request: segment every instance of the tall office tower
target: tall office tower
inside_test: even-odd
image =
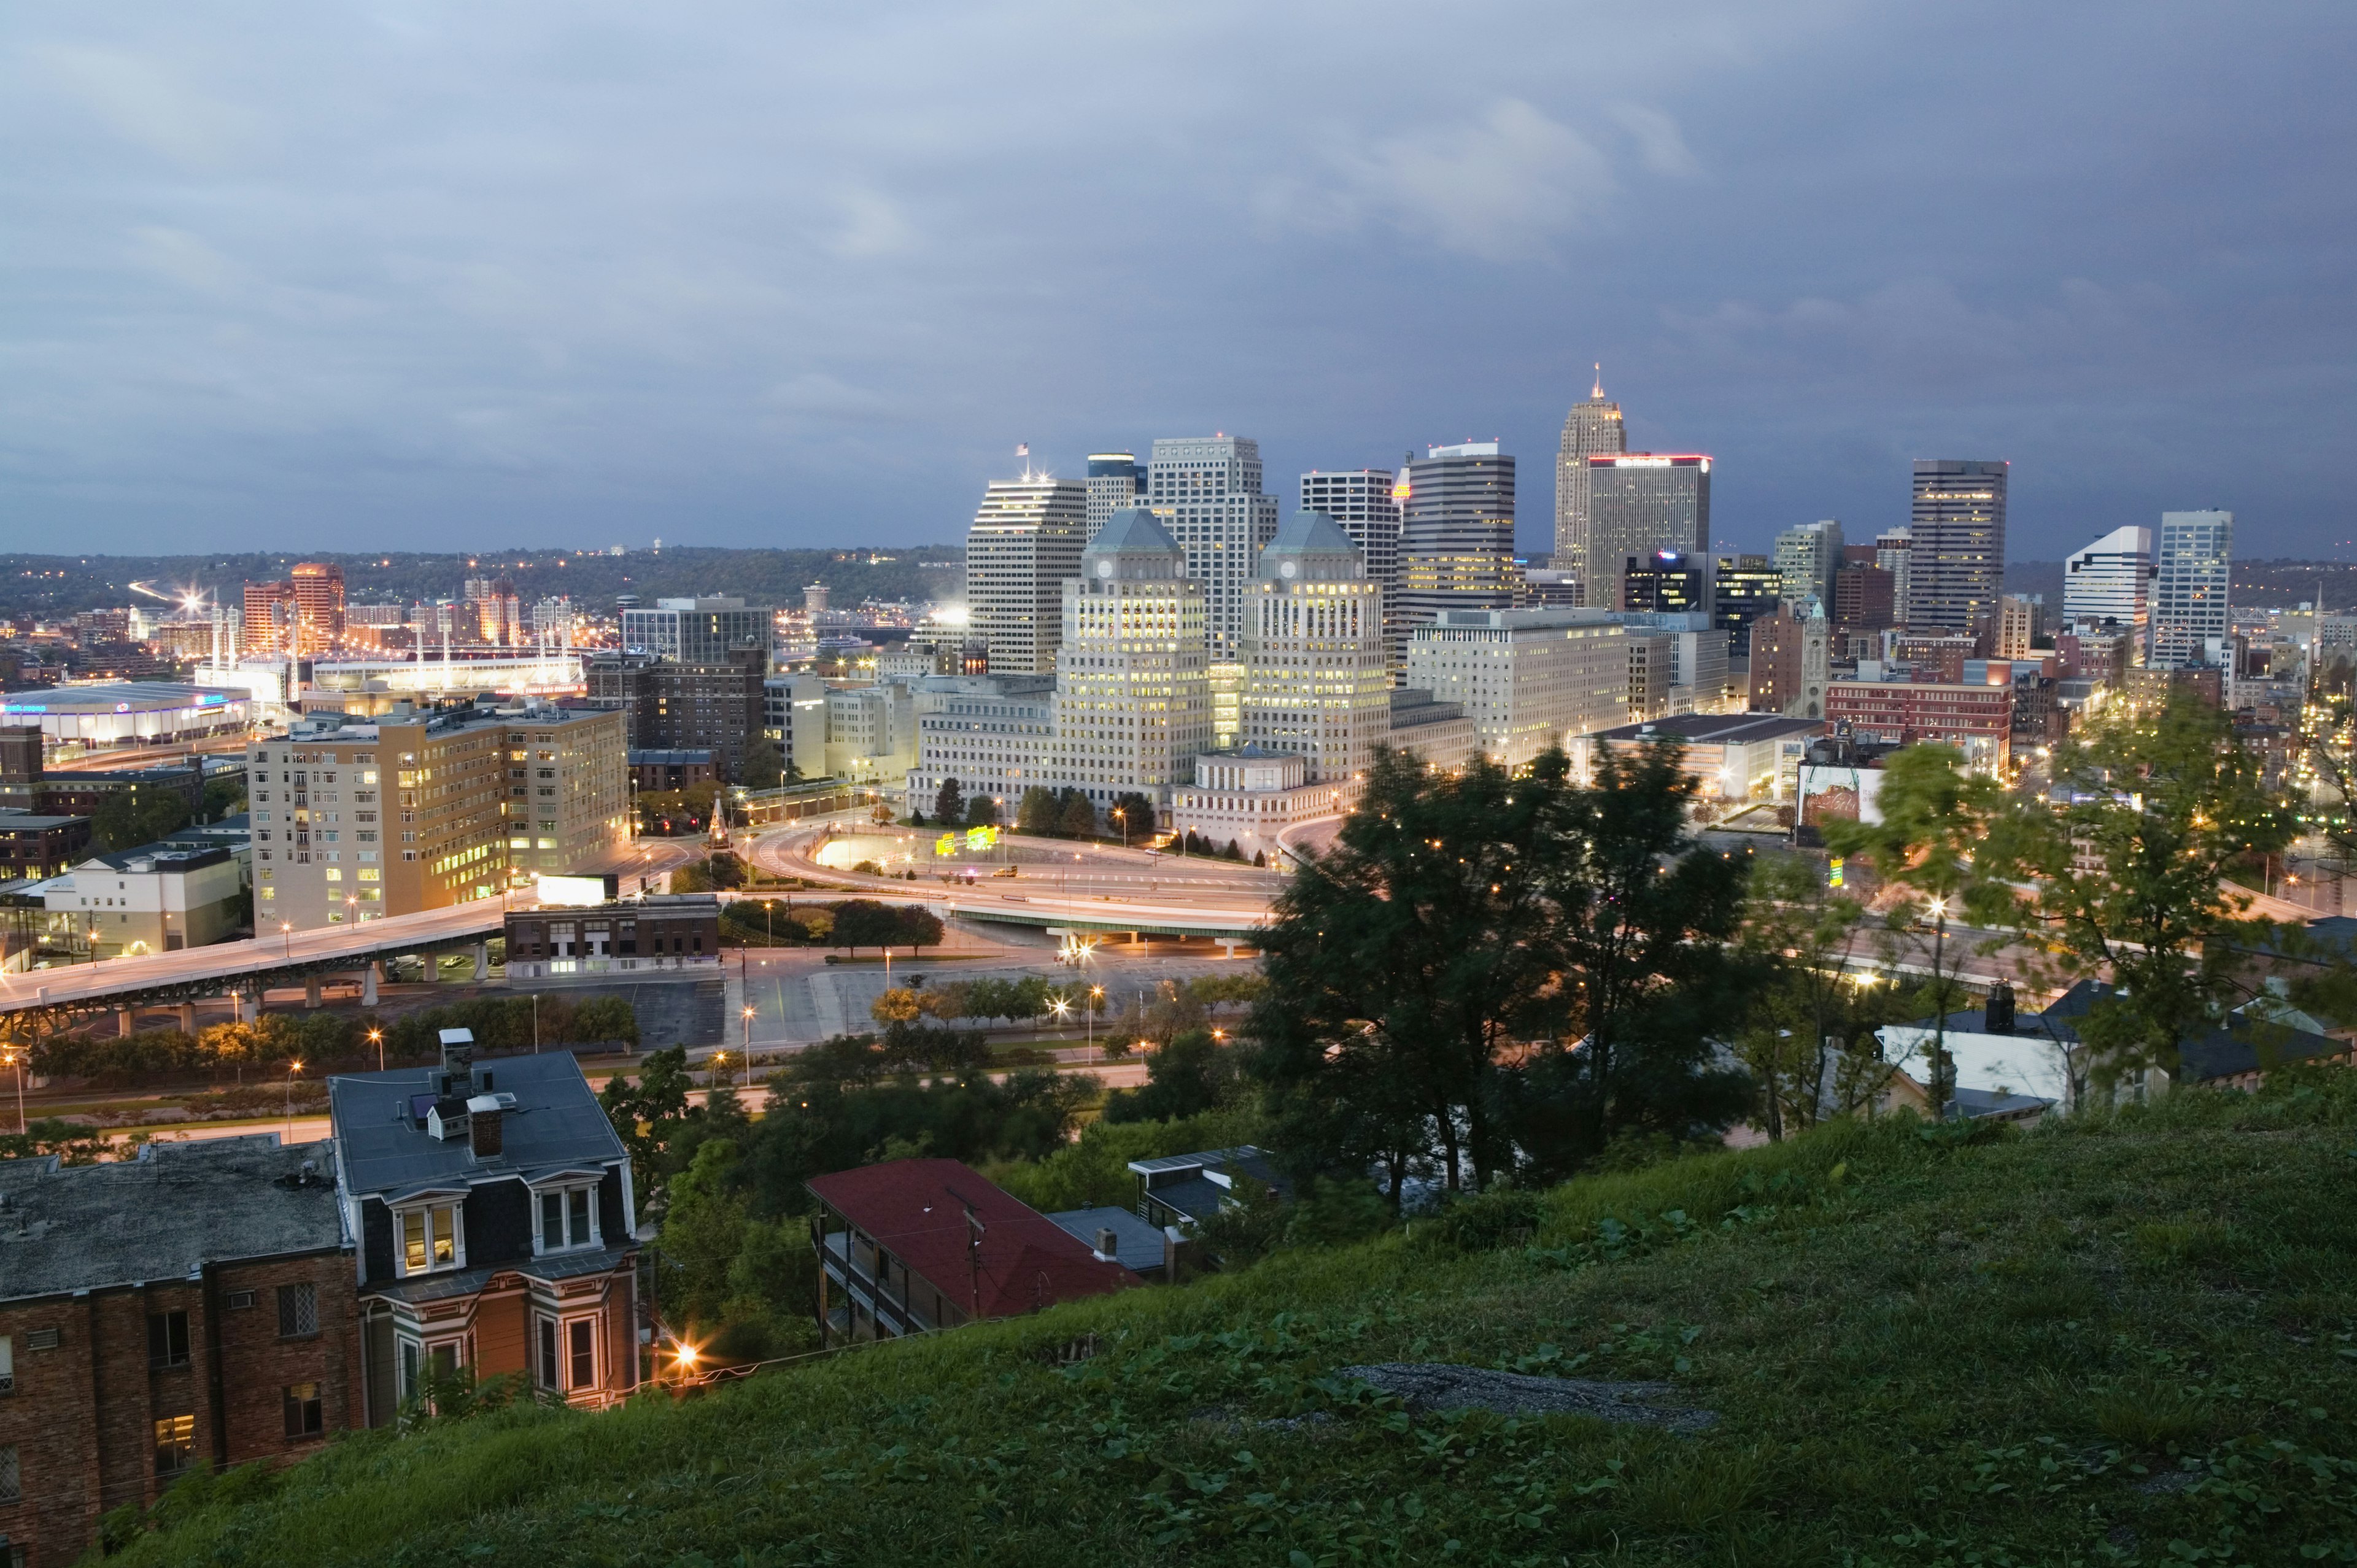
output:
[[[1587,606],[1611,607],[1620,603],[1620,577],[1628,558],[1647,556],[1662,549],[1703,555],[1710,546],[1709,497],[1711,459],[1706,456],[1640,454],[1596,455],[1587,457],[1588,516],[1583,598]]]
[[[2064,621],[2069,627],[2098,626],[2108,620],[2134,632],[2139,644],[2148,626],[2149,593],[2155,570],[2153,530],[2134,526],[2119,528],[2072,554],[2067,559],[2064,592]]]
[[[969,628],[986,642],[992,673],[1047,673],[1056,670],[1063,584],[1078,575],[1087,529],[1088,493],[1084,484],[1030,473],[1019,479],[991,481],[968,534],[965,566]]]
[[[2208,641],[2225,639],[2230,633],[2229,597],[2233,514],[2222,510],[2163,512],[2149,618],[2149,667],[2175,670],[2209,661]]]
[[[1056,653],[1055,734],[1047,771],[1104,808],[1125,790],[1152,791],[1192,777],[1192,757],[1211,746],[1212,714],[1206,648],[1207,600],[1203,585],[1189,576],[1186,553],[1150,510],[1137,507],[1117,511],[1083,553],[1080,571],[1061,587],[1060,645]]]
[[[329,652],[341,639],[345,626],[346,590],[341,566],[304,562],[293,566],[291,579],[297,631],[297,652],[305,658]]]
[[[1792,599],[1813,596],[1830,612],[1834,602],[1834,575],[1845,559],[1843,531],[1837,520],[1827,520],[1794,526],[1776,535],[1773,559],[1782,580],[1782,596]]]
[[[1880,631],[1893,627],[1896,617],[1895,585],[1892,574],[1876,564],[1857,564],[1840,565],[1834,574],[1834,594],[1826,605],[1837,630],[1846,634],[1862,634]]]
[[[1564,424],[1555,469],[1555,510],[1552,569],[1571,573],[1579,602],[1599,606],[1599,599],[1585,596],[1586,565],[1590,536],[1588,457],[1626,453],[1626,432],[1620,405],[1603,398],[1599,364],[1590,400],[1572,406]]]
[[[654,609],[623,608],[620,629],[624,648],[645,651],[665,660],[696,666],[755,665],[766,669],[772,639],[772,618],[770,610],[747,607],[742,596],[709,596],[658,599]]]
[[[1781,576],[1766,555],[1718,556],[1713,587],[1713,626],[1729,633],[1731,657],[1748,660],[1750,650],[1750,627],[1759,618],[1773,611],[1781,600]]]
[[[1087,492],[1086,539],[1092,539],[1115,511],[1144,504],[1147,488],[1147,472],[1130,452],[1091,453],[1087,459],[1085,485]]]
[[[1891,574],[1893,585],[1893,615],[1898,625],[1905,626],[1911,579],[1911,530],[1903,526],[1884,531],[1876,536],[1874,564]]]
[[[1240,714],[1242,742],[1305,757],[1308,781],[1346,785],[1362,778],[1389,733],[1391,680],[1380,585],[1368,579],[1361,552],[1335,520],[1321,512],[1304,510],[1286,521],[1263,554],[1243,641],[1243,682]]]
[[[1513,557],[1515,503],[1515,461],[1491,442],[1431,447],[1423,460],[1409,456],[1404,470],[1399,614],[1392,629],[1401,666],[1415,628],[1452,609],[1476,610],[1512,607],[1523,585]]]
[[[1207,643],[1212,657],[1232,660],[1238,650],[1245,604],[1256,571],[1259,552],[1275,537],[1278,518],[1277,499],[1263,493],[1263,470],[1257,443],[1250,438],[1216,437],[1158,439],[1153,445],[1148,481],[1149,502],[1185,553],[1188,576],[1201,585],[1205,606]]]
[[[2002,660],[2025,659],[2029,655],[2034,629],[2033,606],[2029,599],[2019,596],[2005,595],[2000,597],[1991,656]]]
[[[1971,631],[1995,617],[2001,591],[2007,543],[2006,528],[2008,463],[1991,460],[1918,460],[1913,464],[1909,595],[1903,619],[1910,629]]]
[[[1314,471],[1301,476],[1299,506],[1303,512],[1323,512],[1335,521],[1361,553],[1367,578],[1382,590],[1385,636],[1396,645],[1399,619],[1401,502],[1394,474],[1391,470],[1364,469],[1346,472]]]
[[[512,580],[502,577],[496,579],[468,579],[466,585],[470,618],[465,632],[466,639],[496,647],[507,646],[522,641],[522,606]]]
[[[247,656],[285,657],[296,651],[295,629],[298,615],[294,585],[289,581],[243,584],[241,651]]]
[[[1623,563],[1621,602],[1618,608],[1624,611],[1711,614],[1714,606],[1709,558],[1663,549],[1645,557],[1631,558]]]

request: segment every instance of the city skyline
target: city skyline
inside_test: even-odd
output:
[[[1867,537],[1903,517],[1905,464],[1940,452],[2000,453],[2016,466],[2016,535],[2091,538],[2175,508],[2233,505],[2251,554],[2326,555],[2350,535],[2330,458],[2351,423],[2350,211],[2324,162],[2353,116],[2331,69],[2349,16],[2298,4],[2244,19],[2167,5],[2130,31],[2101,9],[2059,16],[1984,6],[1986,27],[2028,37],[2005,87],[1910,69],[1972,18],[1808,6],[1595,18],[1505,3],[1483,17],[1507,59],[1441,59],[1396,81],[1395,45],[1425,18],[1379,10],[1344,36],[1311,14],[944,16],[916,48],[878,48],[861,20],[583,16],[530,5],[391,32],[358,15],[318,13],[245,50],[169,7],[15,14],[1,31],[23,67],[0,119],[17,156],[0,435],[0,513],[25,534],[110,552],[306,546],[323,532],[459,548],[475,540],[741,544],[953,539],[979,479],[1023,441],[1076,478],[1085,454],[1178,429],[1252,431],[1271,475],[1392,465],[1402,447],[1494,437],[1527,467],[1546,460],[1600,360],[1635,449],[1710,451],[1719,461],[1713,549],[1759,550],[1792,523],[1838,515]],[[1016,70],[1059,72],[1085,85],[1014,114],[989,84]],[[2278,456],[2223,493],[2218,454],[2260,442]],[[1551,508],[1524,504],[1519,546],[1543,550]],[[1108,223],[1107,180],[1153,199]]]

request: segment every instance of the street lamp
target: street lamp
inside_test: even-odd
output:
[[[293,1079],[302,1071],[302,1063],[298,1058],[289,1062],[289,1071],[285,1083],[285,1098],[284,1112],[287,1134],[291,1139],[291,1092]]]
[[[383,1033],[382,1028],[371,1028],[367,1033],[367,1038],[377,1047],[380,1061],[380,1072],[385,1071],[385,1064],[383,1047]]]
[[[25,1067],[28,1052],[23,1046],[12,1046],[0,1052],[0,1061],[15,1067],[16,1070],[18,1108],[19,1112],[19,1134],[27,1132],[25,1105]]]
[[[292,926],[290,921],[282,921],[282,934],[285,943],[285,957],[291,963],[291,935]]]
[[[747,1004],[741,1009],[746,1079],[746,1084],[749,1089],[749,1066],[750,1026],[756,1015],[756,1007]]]
[[[1116,806],[1111,810],[1110,814],[1122,823],[1125,849],[1128,848],[1128,827],[1125,810]]]
[[[1944,896],[1932,898],[1929,907],[1935,922],[1934,972],[1937,999],[1934,1037],[1930,1063],[1932,1082],[1932,1120],[1945,1120],[1947,1102],[1944,1035],[1949,998],[1943,960],[1948,900]]]

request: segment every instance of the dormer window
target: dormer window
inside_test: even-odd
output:
[[[564,1187],[549,1187],[539,1190],[537,1251],[542,1254],[588,1248],[600,1244],[596,1218],[597,1207],[594,1184]]]
[[[403,1275],[414,1275],[464,1266],[464,1245],[459,1208],[455,1204],[445,1202],[400,1210],[395,1213],[401,1240],[400,1259]]]

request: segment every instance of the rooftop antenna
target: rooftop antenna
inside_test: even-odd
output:
[[[1600,361],[1595,363],[1595,380],[1592,394],[1592,400],[1601,402],[1603,398],[1600,377]]]

